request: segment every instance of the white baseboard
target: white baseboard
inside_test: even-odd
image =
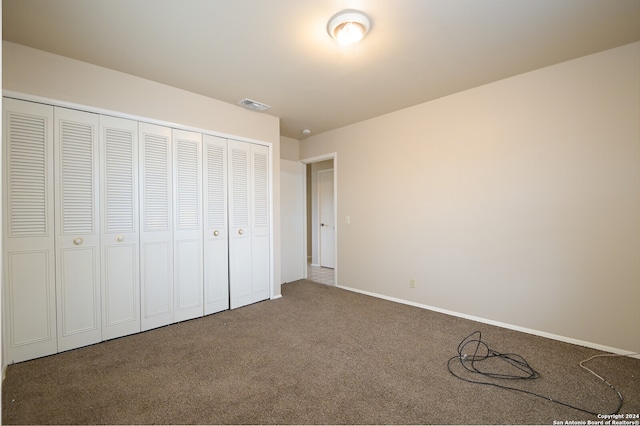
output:
[[[336,287],[349,291],[411,306],[433,311],[478,322],[538,336],[568,343],[600,350],[606,352],[629,356],[640,359],[640,354],[635,353],[630,351],[611,347],[554,334],[487,319],[473,316],[410,301],[349,287],[337,285]]]

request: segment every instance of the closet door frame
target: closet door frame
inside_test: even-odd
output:
[[[94,114],[97,118],[100,115],[107,115],[137,121],[141,125],[162,126],[173,130],[193,132],[198,133],[202,136],[207,135],[218,137],[219,133],[187,126],[183,126],[161,120],[151,119],[147,117],[124,113],[116,111],[79,104],[40,96],[5,90],[3,93],[3,97],[15,99],[21,101],[43,104],[55,109],[63,109],[76,110],[82,113],[89,114]],[[274,207],[273,200],[273,186],[274,182],[273,177],[274,170],[273,165],[273,148],[271,143],[238,137],[233,138],[244,143],[266,146],[268,150],[269,182],[268,186],[269,192],[269,260],[270,264],[268,277],[269,283],[269,294],[272,299],[280,296],[273,296],[274,286],[274,234],[273,211]],[[52,284],[55,288],[56,298],[54,302],[56,305],[56,329],[57,339],[59,346],[58,351],[66,350],[71,348],[88,344],[83,338],[78,339],[77,346],[76,343],[65,344],[64,341],[67,336],[60,326],[62,311],[59,302],[61,297],[60,290],[56,284],[60,277],[59,272],[61,268],[59,262],[60,244],[55,243],[54,250],[53,262],[58,264],[55,273],[56,277]],[[92,256],[91,256],[94,268],[93,275],[97,272],[96,279],[100,280],[101,274],[100,265],[102,257],[100,239],[100,232],[98,232],[98,241]],[[143,330],[163,325],[158,323],[144,325],[144,315],[143,308],[144,300],[143,296],[144,292],[143,285],[143,271],[141,270],[140,277],[141,293],[140,298],[141,330]],[[97,322],[93,324],[98,326],[97,328],[102,329],[103,314],[102,309],[102,298],[101,289],[98,287],[97,300]],[[99,176],[97,179],[95,211],[94,219],[99,227],[101,217],[100,200]],[[99,170],[100,155],[99,150],[99,123],[95,129],[95,134],[98,139],[96,148],[98,165],[95,170]],[[59,185],[57,173],[54,173],[54,200],[58,196]],[[140,268],[142,268],[142,254],[143,250],[142,245],[142,224],[140,223],[139,233],[141,233],[140,256]],[[9,302],[4,303],[4,311],[3,315],[6,320],[10,310]],[[7,274],[6,266],[7,246],[3,251],[3,258],[5,262],[5,279]],[[171,313],[172,318],[168,323],[176,322],[181,319],[173,317],[173,313]],[[2,290],[5,297],[8,290],[6,284]],[[99,341],[104,340],[100,332],[100,336],[93,340]],[[142,204],[139,205],[140,212],[139,216],[142,216]],[[172,201],[171,214],[176,203]],[[56,241],[63,239],[63,236],[57,236]],[[8,336],[5,340],[5,348],[9,341]],[[56,219],[54,228],[58,227],[57,218]],[[86,239],[82,238],[86,249]],[[170,264],[175,265],[175,259],[174,258]],[[57,209],[56,217],[60,216]],[[52,149],[57,149],[56,143]],[[175,247],[172,247],[173,253],[175,253]],[[140,194],[143,188],[140,185]],[[74,238],[69,237],[72,243]],[[56,160],[54,157],[54,165],[56,165]],[[3,296],[4,301],[8,299]],[[55,117],[53,124],[56,124]],[[139,157],[139,162],[143,160]],[[173,217],[172,224],[175,220]],[[54,208],[58,208],[57,204]],[[175,270],[173,275],[175,278]],[[6,234],[4,238],[6,241]]]

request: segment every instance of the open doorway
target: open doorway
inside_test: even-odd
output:
[[[316,158],[301,161],[306,164],[306,192],[307,214],[306,221],[307,243],[306,249],[307,255],[307,279],[329,285],[337,285],[337,240],[336,213],[337,209],[336,200],[336,167],[335,154]]]

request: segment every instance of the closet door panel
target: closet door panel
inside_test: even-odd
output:
[[[174,282],[174,321],[182,321],[203,315],[203,241],[202,206],[202,134],[184,131],[173,129],[174,160],[174,187],[175,191],[174,214],[174,257],[175,261]]]
[[[50,305],[54,298],[52,292],[50,275],[53,271],[48,258],[50,253],[43,251],[30,250],[25,252],[12,251],[8,253],[8,262],[4,265],[8,270],[8,293],[10,320],[10,362],[14,362],[55,353],[57,349],[55,333],[55,318],[50,318],[55,311]],[[20,356],[21,352],[29,353],[28,357]],[[45,350],[38,350],[35,346],[44,346]]]
[[[105,116],[100,117],[102,168],[101,166],[102,222],[101,248],[102,256],[102,284],[103,340],[111,339],[140,331],[139,241],[138,184],[138,123],[134,121]]]
[[[57,338],[55,296],[55,272],[53,202],[53,107],[34,103],[3,98],[3,150],[4,166],[3,189],[4,281],[5,285],[3,297],[5,317],[7,363],[17,362],[57,353]]]
[[[202,316],[202,263],[200,259],[202,255],[202,239],[196,239],[192,240],[183,239],[176,241],[176,270],[177,282],[181,284],[176,289],[176,305],[177,321]],[[189,315],[190,311],[196,311]]]
[[[268,147],[254,144],[251,148],[251,206],[252,230],[251,235],[253,282],[253,303],[270,298],[270,228],[269,157]]]
[[[141,330],[147,330],[173,323],[174,285],[173,206],[172,137],[170,128],[139,122],[140,192],[140,262],[141,298]]]
[[[111,339],[140,331],[138,271],[138,250],[137,243],[131,244],[111,245],[103,246],[103,266],[104,276],[103,297],[104,301],[103,306],[104,317],[103,322],[103,340]]]
[[[238,141],[228,140],[229,192],[229,271],[230,289],[230,307],[233,309],[253,303],[253,271],[251,265],[251,258],[252,254],[251,239],[250,207],[251,203],[250,184],[250,144]]]
[[[56,233],[55,237],[56,251],[58,345],[60,351],[71,349],[101,341],[100,270],[100,245],[98,196],[99,191],[98,178],[99,161],[98,148],[98,134],[99,120],[97,115],[63,108],[55,108],[54,157],[57,168],[55,176]]]
[[[155,324],[155,327],[173,322],[172,316],[173,308],[173,245],[169,242],[147,242],[142,244],[142,248],[143,256],[140,263],[143,265],[142,272],[146,284],[141,291],[145,295],[144,299],[143,310],[144,314],[143,321],[143,329],[148,329],[150,324]],[[156,318],[170,316],[170,318],[163,321],[157,321]]]
[[[204,294],[205,300],[204,311],[205,315],[229,309],[228,249],[227,214],[227,140],[209,135],[203,135],[203,191],[205,195],[204,208],[204,219],[205,223],[204,234]]]
[[[95,343],[101,340],[98,298],[95,273],[98,268],[98,252],[97,247],[87,247],[85,248],[63,249],[59,251],[59,262],[61,282],[60,289],[62,319],[61,323],[63,337],[78,342],[77,346],[68,344],[60,350],[69,349],[91,343],[83,343],[83,339],[89,339],[83,333],[99,336],[90,342]]]

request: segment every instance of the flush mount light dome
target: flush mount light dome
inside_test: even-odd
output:
[[[347,45],[356,43],[363,39],[369,30],[370,26],[370,19],[363,13],[356,10],[344,10],[334,15],[329,21],[327,25],[327,30],[330,36],[336,40],[342,45]]]

